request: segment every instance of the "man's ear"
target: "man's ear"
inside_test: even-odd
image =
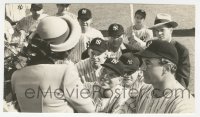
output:
[[[167,65],[163,65],[163,71],[162,75],[163,75],[170,71],[170,65],[166,64]]]

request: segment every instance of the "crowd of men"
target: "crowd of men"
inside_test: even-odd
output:
[[[170,15],[165,13],[157,13],[153,27],[148,27],[145,24],[146,12],[139,8],[134,14],[134,25],[132,25],[125,30],[121,24],[113,23],[108,26],[108,37],[104,37],[102,33],[91,26],[93,21],[92,16],[92,10],[85,8],[80,8],[77,15],[69,12],[70,4],[56,4],[57,12],[53,17],[44,13],[42,4],[31,4],[29,8],[31,14],[15,20],[17,15],[14,12],[25,9],[24,4],[6,4],[5,35],[5,42],[9,44],[17,43],[16,47],[10,44],[10,48],[14,49],[19,52],[24,51],[28,54],[25,65],[12,73],[11,80],[11,87],[5,87],[12,89],[8,95],[4,96],[4,111],[33,112],[58,112],[81,113],[151,113],[190,113],[194,112],[194,98],[187,88],[189,83],[190,73],[190,66],[189,53],[187,48],[172,38],[173,28],[178,26],[177,22],[173,21]],[[7,52],[5,47],[5,56],[10,56]],[[28,11],[26,10],[20,12]]]

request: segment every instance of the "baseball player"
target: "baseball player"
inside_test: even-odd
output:
[[[102,65],[105,61],[108,55],[107,54],[107,46],[106,41],[100,38],[94,38],[91,42],[89,46],[88,50],[90,57],[84,60],[82,60],[77,63],[76,62],[76,66],[78,70],[79,74],[83,81],[83,83],[90,82],[94,82],[98,80],[97,78],[100,76],[101,70],[101,63]]]
[[[124,67],[125,75],[123,76],[122,85],[124,87],[128,89],[133,89],[140,90],[140,89],[144,83],[143,80],[143,73],[140,69],[141,60],[131,52],[127,52],[123,54],[122,55],[119,59],[124,65]]]
[[[61,16],[68,15],[72,17],[73,19],[77,20],[77,16],[70,12],[69,13],[70,7],[71,4],[56,4],[58,10],[57,11],[56,16]]]
[[[143,61],[142,68],[144,75],[144,82],[147,84],[143,86],[139,92],[138,96],[136,97],[129,98],[120,108],[120,109],[115,112],[120,113],[190,113],[194,112],[194,99],[193,97],[188,90],[187,90],[176,80],[175,75],[178,62],[178,54],[176,48],[170,43],[165,41],[157,40],[153,40],[145,50],[137,54],[141,57]]]
[[[41,4],[31,4],[30,12],[32,13],[32,14],[26,17],[25,17],[22,19],[17,23],[15,28],[18,33],[19,33],[20,37],[20,44],[25,41],[26,37],[27,36],[36,30],[38,24],[40,20],[49,15],[45,14],[43,14],[43,5]],[[16,38],[18,37],[16,34]]]
[[[125,99],[122,94],[123,92],[123,87],[119,84],[121,84],[122,76],[124,75],[123,64],[122,62],[112,58],[108,58],[105,62],[106,63],[102,64],[103,68],[101,76],[99,78],[99,85],[97,84],[96,83],[93,87],[93,97],[95,101],[96,105],[96,112],[100,112],[111,113],[115,111],[119,106],[119,105],[125,101]]]
[[[23,18],[27,16],[29,14],[29,10],[31,6],[31,4],[16,4],[18,3],[12,4],[8,3],[6,4],[5,5],[5,16],[6,20],[10,22],[12,26],[13,25],[14,25]]]
[[[13,93],[18,101],[21,112],[67,112],[72,113],[76,112],[81,113],[94,112],[95,107],[92,102],[92,98],[83,98],[80,92],[84,87],[80,80],[77,69],[73,63],[68,59],[68,55],[70,51],[78,42],[81,35],[81,30],[80,25],[76,22],[70,17],[65,16],[63,17],[49,16],[41,20],[37,27],[36,34],[41,38],[34,38],[31,43],[32,51],[35,55],[31,57],[30,65],[14,72],[12,76],[12,85]],[[54,64],[58,60],[62,60],[67,59],[66,64]],[[33,93],[37,91],[39,93]],[[73,92],[75,90],[78,92]]]
[[[97,37],[104,39],[102,33],[98,30],[94,29],[96,28],[91,27],[91,24],[93,20],[92,19],[92,14],[90,10],[85,8],[83,8],[78,11],[78,20],[80,24],[82,30],[82,34],[78,44],[75,47],[71,55],[70,56],[71,60],[75,63],[79,62],[81,59],[81,54],[86,50],[89,45],[89,44],[92,40],[93,39]]]
[[[119,59],[123,52],[128,51],[132,51],[136,52],[139,51],[134,48],[131,48],[133,47],[129,44],[122,43],[124,42],[122,41],[126,38],[124,34],[124,29],[122,25],[115,23],[114,23],[110,25],[108,29],[108,35],[109,37],[105,40],[108,40],[108,49],[111,54],[110,57],[114,58]]]
[[[143,50],[146,46],[146,43],[144,42],[148,42],[147,41],[152,39],[153,37],[153,33],[150,29],[146,28],[148,27],[144,24],[146,16],[146,12],[144,10],[140,9],[136,11],[134,16],[134,20],[135,24],[127,28],[126,33],[127,38],[125,39],[129,39],[128,40],[124,40],[127,44],[127,41],[128,41],[129,45],[130,44],[135,48],[139,50]]]
[[[178,42],[172,39],[172,35],[173,29],[174,28],[178,26],[177,22],[173,21],[172,20],[171,16],[168,14],[162,13],[158,13],[155,19],[154,27],[153,25],[150,29],[152,29],[155,33],[155,35],[158,39],[172,43],[176,48],[178,53],[179,59],[179,61],[177,65],[176,77],[177,81],[178,81],[186,88],[187,88],[189,84],[190,74],[190,61],[189,52],[187,48],[185,46]]]

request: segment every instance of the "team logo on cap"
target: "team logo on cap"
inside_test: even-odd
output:
[[[114,25],[113,28],[113,30],[116,30],[114,31],[118,30],[118,26],[116,25]]]
[[[100,45],[102,41],[100,40],[96,40],[96,44],[99,45]]]
[[[110,61],[114,64],[117,64],[119,61],[115,59],[113,59]]]
[[[82,12],[82,14],[86,14],[87,10],[86,12],[86,9],[83,9]]]
[[[127,63],[128,64],[130,65],[133,64],[133,60],[128,60]]]
[[[20,10],[23,9],[23,5],[21,4],[19,5],[18,6],[19,11]]]

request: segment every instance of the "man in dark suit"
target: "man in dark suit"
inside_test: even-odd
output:
[[[172,21],[171,16],[168,14],[160,13],[158,14],[157,15],[154,24],[150,29],[152,29],[153,30],[156,37],[161,40],[171,42],[169,43],[173,43],[177,50],[179,59],[176,73],[176,80],[178,81],[186,88],[188,87],[190,75],[190,67],[189,52],[187,48],[185,46],[178,42],[172,39],[172,36],[173,28],[177,27],[179,25],[174,21]]]

